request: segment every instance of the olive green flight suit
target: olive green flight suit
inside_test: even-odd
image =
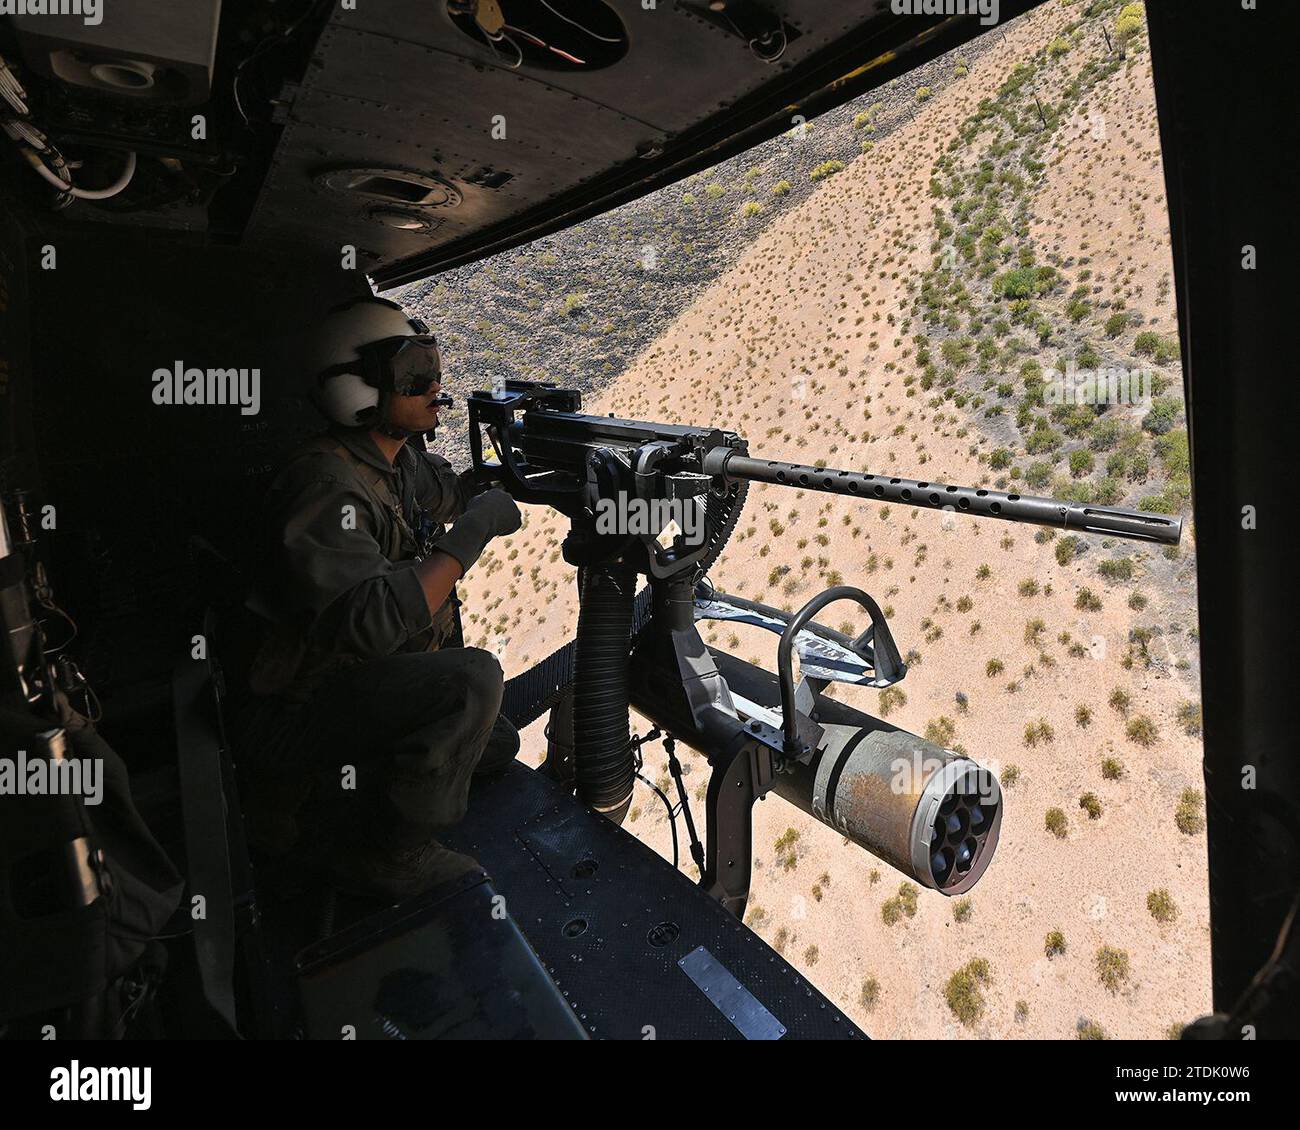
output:
[[[467,488],[445,460],[424,451],[418,438],[404,444],[392,468],[366,432],[338,430],[301,447],[274,481],[265,504],[271,538],[268,582],[256,591],[248,606],[271,623],[249,675],[251,698],[240,737],[241,771],[247,764],[259,802],[288,814],[302,801],[313,776],[328,808],[382,823],[397,843],[411,843],[464,816],[472,773],[505,767],[518,752],[518,734],[499,714],[503,675],[496,657],[481,649],[460,647],[454,595],[432,616],[414,568],[467,506]],[[355,777],[355,791],[343,780],[349,768]]]

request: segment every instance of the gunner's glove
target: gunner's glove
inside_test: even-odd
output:
[[[518,507],[512,497],[503,489],[494,488],[471,499],[465,511],[455,522],[451,530],[436,542],[433,548],[454,557],[461,565],[463,573],[468,572],[493,538],[515,532],[521,526],[522,518]]]

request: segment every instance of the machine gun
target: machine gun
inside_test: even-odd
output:
[[[630,706],[669,735],[669,759],[684,809],[687,801],[671,742],[679,739],[704,755],[713,769],[706,797],[706,850],[691,839],[703,886],[739,917],[748,897],[752,859],[751,810],[755,800],[773,791],[921,883],[950,896],[970,889],[986,869],[996,846],[1003,809],[997,778],[977,762],[821,695],[832,680],[883,688],[902,680],[907,670],[878,603],[857,587],[837,586],[820,593],[794,615],[715,591],[705,576],[739,519],[750,481],[1166,544],[1179,543],[1181,518],[755,458],[739,435],[712,427],[685,427],[582,414],[580,392],[534,382],[505,382],[503,387],[469,397],[469,436],[475,472],[483,479],[498,482],[519,502],[553,506],[571,521],[562,556],[579,570],[580,609],[571,670],[572,692],[552,709],[547,769],[573,782],[580,800],[620,822],[630,803],[640,741],[630,734]],[[694,625],[703,618],[745,622],[780,634],[776,675],[707,648]],[[836,600],[854,600],[869,614],[870,626],[855,639],[812,622],[814,614]],[[798,652],[802,679],[796,687],[791,664]],[[637,577],[648,577],[649,588],[636,595]]]

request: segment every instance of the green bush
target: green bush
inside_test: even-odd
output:
[[[860,1002],[865,1012],[873,1011],[880,998],[881,991],[878,979],[873,976],[866,978],[863,982],[860,994]]]
[[[1107,946],[1103,946],[1098,949],[1095,960],[1099,980],[1111,993],[1116,993],[1129,975],[1130,969],[1129,957],[1126,951]]]
[[[1176,905],[1168,890],[1163,888],[1149,892],[1147,899],[1147,907],[1149,912],[1156,921],[1162,924],[1166,924],[1175,920],[1179,913]]]
[[[1130,740],[1144,747],[1148,747],[1154,744],[1159,738],[1158,728],[1153,720],[1149,716],[1139,715],[1128,721],[1126,728],[1126,733]]]
[[[1182,407],[1181,401],[1174,397],[1160,397],[1153,400],[1151,408],[1143,419],[1142,424],[1143,428],[1155,435],[1163,435],[1173,428]]]
[[[1058,541],[1054,551],[1059,565],[1065,566],[1070,564],[1080,553],[1083,545],[1082,539],[1074,535],[1067,535]]]
[[[1193,836],[1204,829],[1204,818],[1202,812],[1203,799],[1199,791],[1191,788],[1185,788],[1182,793],[1175,814],[1175,822],[1180,832]]]
[[[1134,572],[1132,559],[1126,558],[1107,559],[1099,562],[1097,568],[1099,574],[1110,580],[1128,581],[1133,578]]]
[[[1057,806],[1048,809],[1045,815],[1045,827],[1052,835],[1059,839],[1065,839],[1068,834],[1068,820],[1063,810]]]
[[[832,159],[822,162],[813,168],[810,174],[812,180],[819,181],[827,178],[841,171],[845,168],[844,162]]]
[[[1067,949],[1065,936],[1061,930],[1053,929],[1046,936],[1044,949],[1046,957],[1050,958],[1063,955]]]
[[[1079,805],[1087,814],[1090,820],[1094,820],[1099,819],[1102,814],[1102,806],[1099,799],[1093,792],[1088,792],[1079,797]]]
[[[988,962],[981,958],[975,958],[953,974],[945,985],[945,998],[950,1008],[959,1021],[968,1026],[973,1025],[984,1012],[985,1001],[982,989],[990,980],[990,970]]]

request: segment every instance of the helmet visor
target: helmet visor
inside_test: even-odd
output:
[[[401,336],[375,345],[384,349],[380,355],[385,364],[387,383],[394,394],[402,396],[424,396],[433,385],[441,382],[441,359],[436,339],[433,335]]]

